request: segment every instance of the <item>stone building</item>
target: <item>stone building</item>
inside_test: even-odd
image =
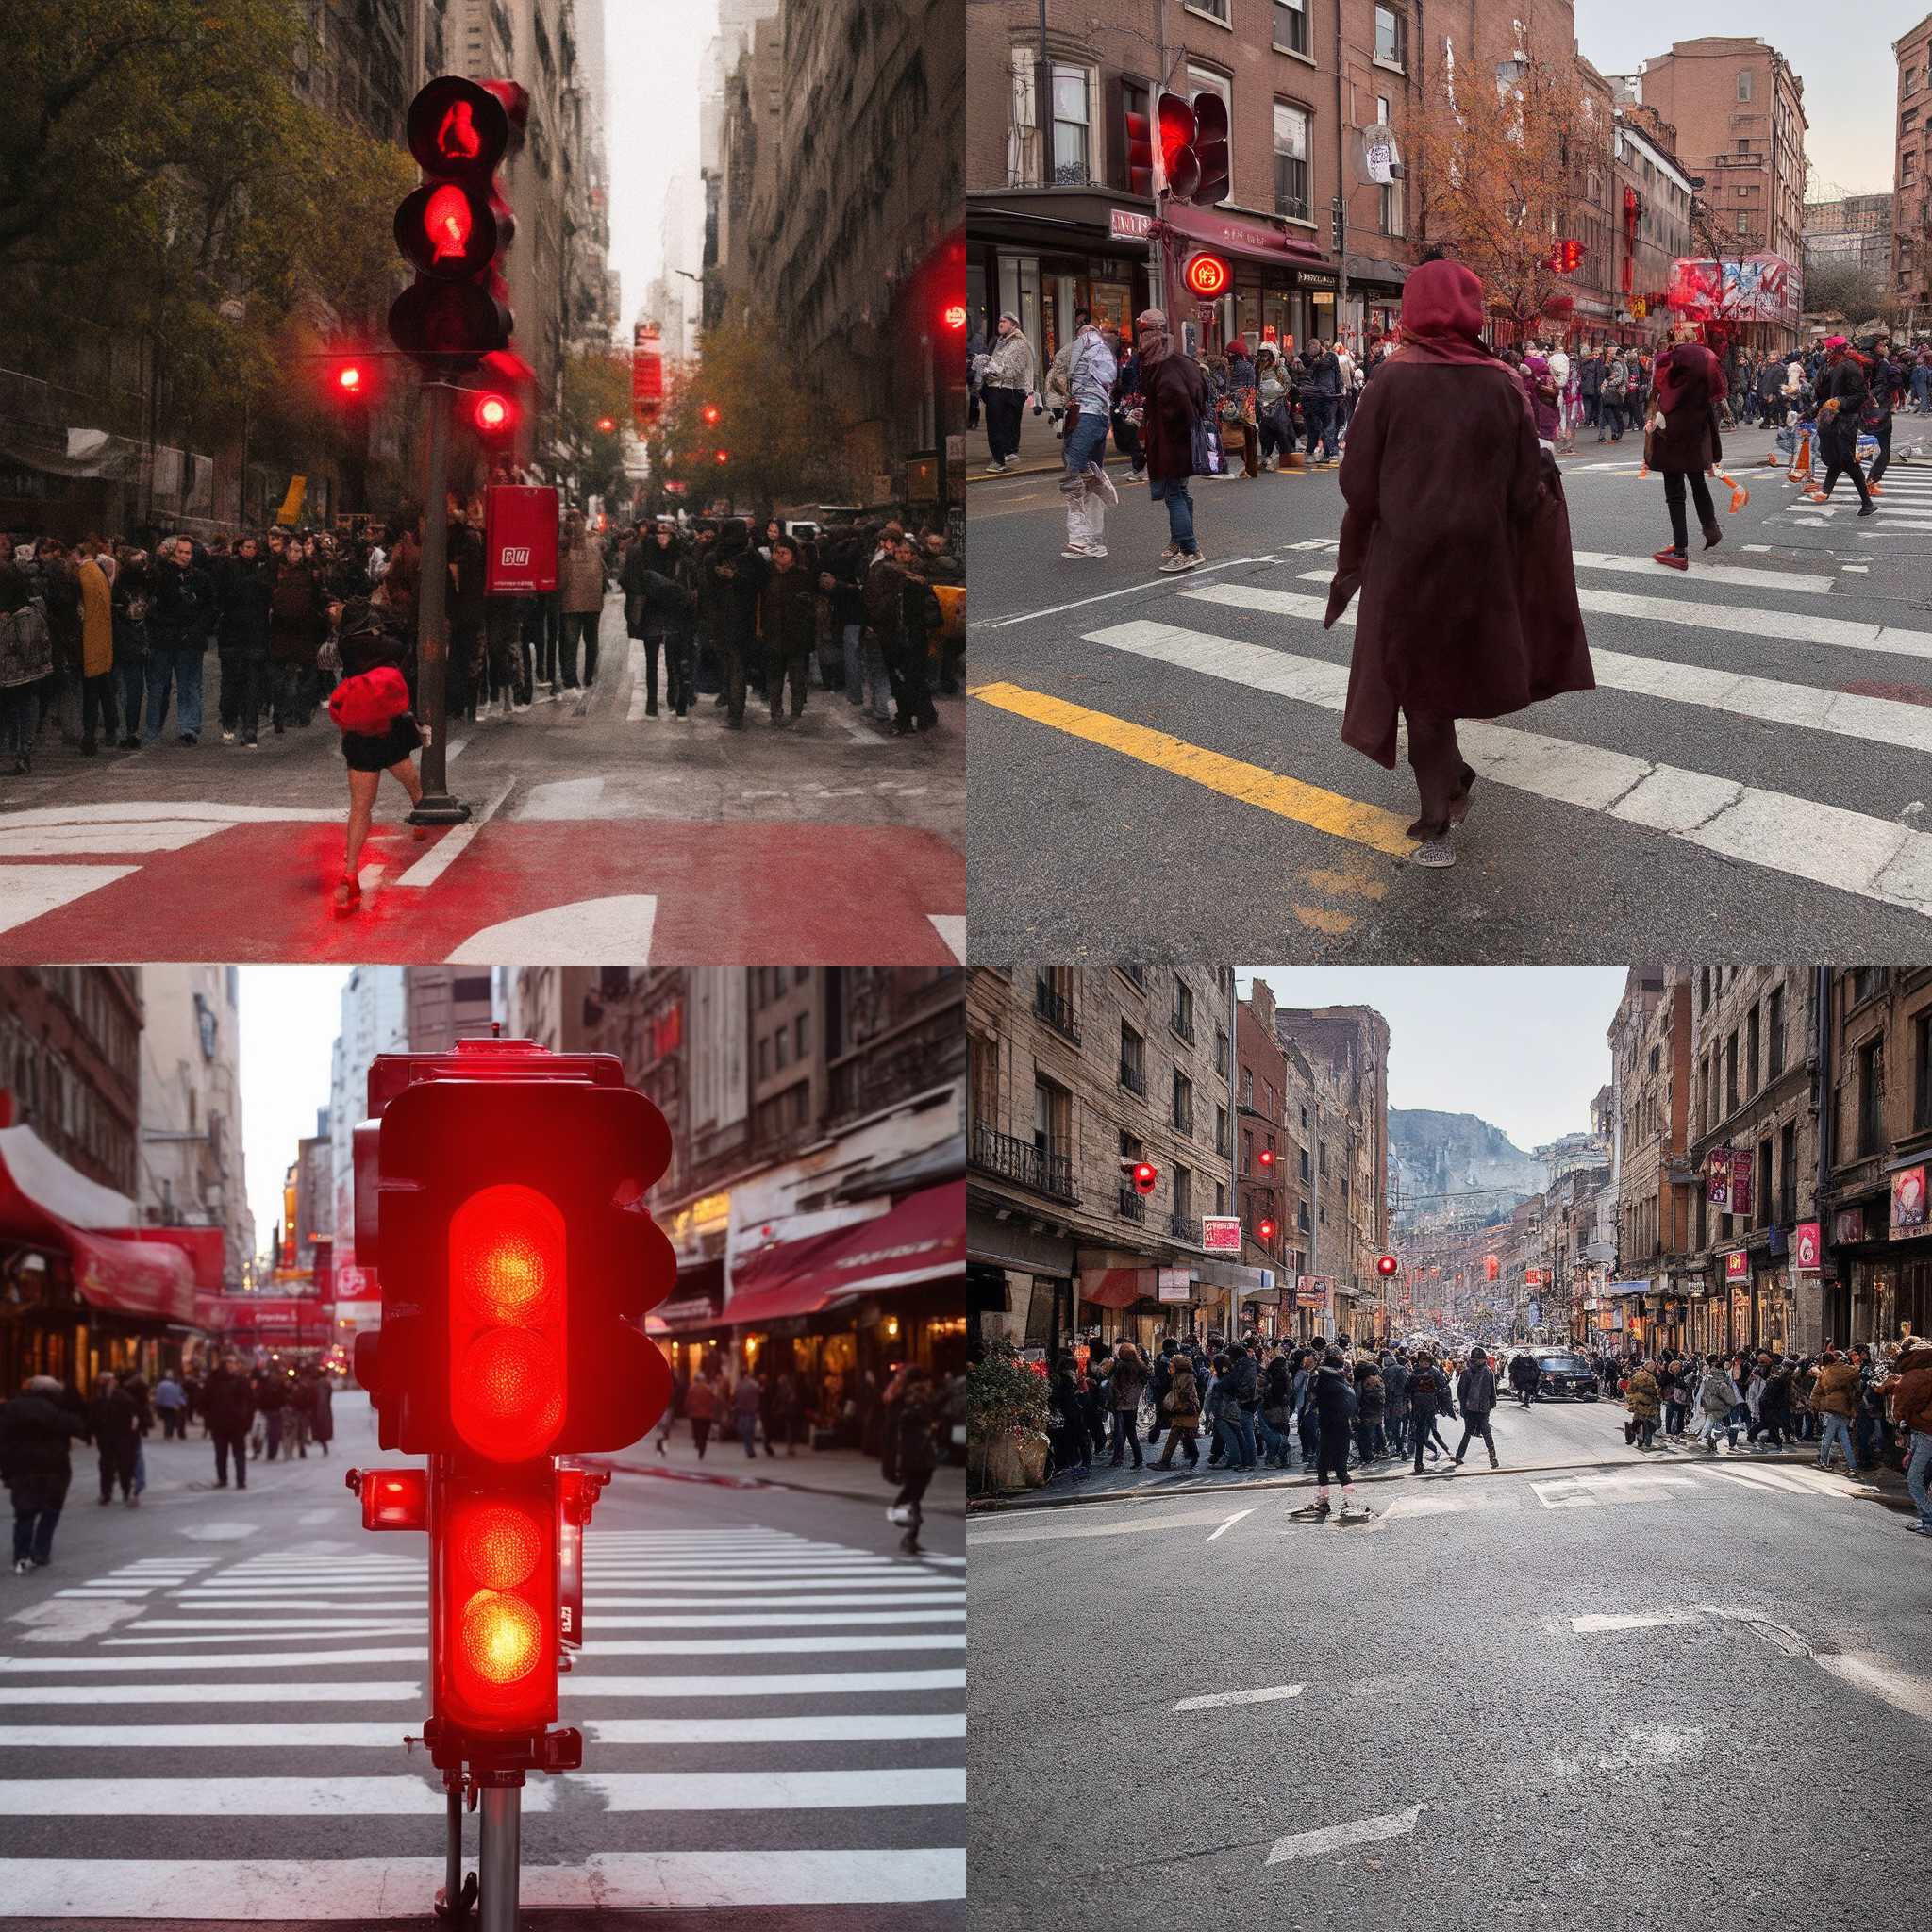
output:
[[[1805,207],[1804,247],[1807,280],[1817,269],[1850,268],[1869,279],[1874,290],[1882,292],[1890,290],[1894,195],[1887,192],[1841,197],[1832,201],[1807,202]],[[1848,318],[1855,323],[1868,319],[1864,313]]]
[[[1828,1184],[1822,1206],[1822,1340],[1839,1344],[1864,1341],[1896,1344],[1905,1334],[1932,1334],[1932,1229],[1924,1208],[1932,1150],[1932,971],[1912,967],[1817,971],[1824,1018],[1820,1088],[1825,1116],[1819,1127],[1828,1153]]]
[[[1208,1252],[1202,1219],[1235,1213],[1231,1144],[1236,1014],[1232,968],[1174,969],[1122,963],[1114,966],[1023,966],[972,971],[966,1002],[970,1074],[967,1220],[970,1305],[984,1332],[1049,1355],[1072,1341],[1125,1336],[1151,1345],[1164,1333],[1229,1333],[1247,1291],[1262,1289],[1262,1270]],[[1139,1162],[1156,1170],[1152,1190],[1139,1192],[1130,1174]]]
[[[1687,1149],[1692,1036],[1690,985],[1682,972],[1632,967],[1609,1032],[1616,1111],[1617,1228],[1616,1274],[1598,1323],[1614,1345],[1646,1341],[1668,1323],[1662,1309],[1676,1306],[1691,1289],[1691,1176]]]
[[[1908,334],[1923,332],[1932,322],[1932,151],[1927,144],[1928,126],[1932,126],[1932,14],[1928,14],[1892,44],[1898,75],[1895,118],[1896,155],[1890,223],[1889,288],[1899,312],[1894,319]]]
[[[1753,1345],[1813,1354],[1821,1345],[1823,1312],[1818,1272],[1798,1270],[1793,1236],[1800,1224],[1819,1222],[1814,1098],[1818,1019],[1809,970],[1781,966],[1701,967],[1684,976],[1695,986],[1690,1164],[1697,1179],[1691,1266],[1704,1274],[1704,1292],[1682,1309],[1682,1323],[1664,1336],[1700,1350]]]
[[[0,1127],[27,1126],[50,1151],[91,1181],[130,1196],[136,1191],[140,1162],[141,1039],[143,1018],[141,971],[132,967],[50,967],[0,968]]]
[[[1611,213],[1616,236],[1615,315],[1623,340],[1639,341],[1655,337],[1674,261],[1692,253],[1690,221],[1693,193],[1690,176],[1674,153],[1674,131],[1659,116],[1634,104],[1613,109],[1612,167],[1615,190]]]

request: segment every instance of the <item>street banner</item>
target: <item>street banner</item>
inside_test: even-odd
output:
[[[1793,1233],[1791,1251],[1795,1269],[1800,1273],[1817,1273],[1821,1266],[1822,1246],[1820,1224],[1815,1221],[1798,1224]]]
[[[1863,1208],[1857,1207],[1836,1210],[1833,1221],[1833,1241],[1835,1246],[1848,1246],[1862,1242],[1865,1238]]]
[[[556,591],[558,584],[558,501],[555,486],[491,484],[485,491],[486,594],[530,594]]]
[[[1752,1213],[1753,1174],[1752,1155],[1749,1149],[1734,1149],[1732,1155],[1731,1212],[1748,1219]]]
[[[293,527],[300,520],[306,494],[306,475],[292,475],[285,498],[276,514],[276,524],[286,527]]]
[[[1740,1284],[1748,1286],[1751,1279],[1750,1257],[1746,1250],[1735,1250],[1726,1253],[1724,1258],[1726,1284],[1735,1286]]]
[[[635,325],[633,358],[633,412],[640,430],[648,431],[661,416],[663,404],[663,366],[660,333],[656,325],[641,322]]]
[[[1896,1172],[1891,1178],[1890,1232],[1893,1239],[1920,1236],[1926,1232],[1926,1167],[1920,1165]]]
[[[1727,1146],[1711,1149],[1707,1158],[1707,1199],[1710,1206],[1728,1211],[1729,1191],[1731,1175],[1731,1151]]]
[[[1327,1306],[1329,1278],[1299,1274],[1296,1278],[1296,1303],[1298,1307],[1320,1309]]]
[[[1528,1325],[1533,1328],[1542,1325],[1543,1318],[1541,1299],[1531,1299],[1528,1305]]]
[[[1203,1246],[1208,1252],[1240,1255],[1241,1243],[1241,1226],[1238,1216],[1209,1216],[1203,1219]]]

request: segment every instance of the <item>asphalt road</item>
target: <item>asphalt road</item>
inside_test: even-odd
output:
[[[740,733],[706,695],[686,718],[646,715],[642,649],[624,637],[621,599],[604,612],[595,688],[451,728],[448,785],[474,810],[471,824],[412,838],[401,790],[385,778],[360,871],[364,905],[353,917],[336,918],[329,898],[341,869],[346,791],[338,734],[325,713],[252,751],[221,741],[215,707],[218,658],[208,656],[208,728],[192,748],[167,735],[147,749],[86,757],[43,740],[28,776],[0,776],[0,959],[421,960],[462,957],[491,963],[593,957],[714,964],[784,958],[824,963],[956,961],[964,946],[964,699],[939,697],[940,730],[902,737],[873,724],[839,691],[811,689],[804,715],[775,727],[754,697]]]
[[[1429,872],[1407,861],[1415,795],[1406,763],[1387,774],[1339,742],[1351,631],[1320,627],[1341,508],[1336,472],[1197,484],[1197,522],[1208,567],[1176,578],[1157,575],[1165,513],[1124,480],[1105,560],[1062,561],[1059,496],[1052,475],[974,482],[968,907],[975,958],[1114,957],[1449,962],[1624,960],[1666,937],[1679,958],[1770,956],[1800,934],[1845,958],[1913,958],[1932,934],[1932,467],[1893,467],[1878,517],[1856,522],[1849,500],[1816,510],[1761,458],[1771,439],[1752,430],[1732,437],[1729,467],[1752,496],[1734,516],[1718,490],[1723,543],[1680,576],[1648,560],[1668,535],[1659,479],[1637,477],[1638,448],[1587,442],[1562,466],[1598,687],[1461,733],[1480,779],[1453,871]],[[1895,441],[1932,445],[1932,424],[1905,417]]]
[[[86,1451],[49,1570],[7,1583],[0,1645],[0,1924],[187,1927],[425,1924],[441,1872],[442,1799],[436,1773],[400,1741],[425,1715],[425,1537],[364,1534],[342,1471],[378,1457],[361,1397],[349,1395],[333,1456],[256,1467],[245,1495],[158,1481],[139,1511],[96,1507]],[[928,1517],[925,1560],[901,1557],[882,1501],[742,1485],[742,1471],[718,1482],[618,1474],[586,1535],[585,1647],[562,1686],[560,1720],[586,1731],[584,1771],[527,1782],[523,1823],[523,1904],[533,1920],[597,1931],[741,1924],[874,1928],[960,1924],[964,1912],[963,1526],[956,1517]],[[200,1479],[207,1444],[149,1451]]]
[[[1624,1456],[1618,1408],[1602,1403],[1502,1411],[1495,1424],[1505,1463],[1551,1463],[1601,1448],[1613,1466],[1565,1473],[1466,1473],[1363,1487],[1377,1514],[1360,1527],[1291,1521],[1307,1489],[1174,1496],[997,1516],[972,1526],[969,1733],[975,1926],[1069,1926],[1318,1928],[1529,1924],[1618,1932],[1707,1924],[1746,1932],[1866,1927],[1921,1920],[1924,1793],[1932,1761],[1932,1554],[1890,1509],[1804,1467]]]

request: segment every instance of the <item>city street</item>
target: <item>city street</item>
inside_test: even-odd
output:
[[[980,1924],[1037,1924],[1042,1897],[1062,1925],[1152,1928],[1201,1920],[1240,1927],[1541,1924],[1625,1928],[1709,1922],[1749,1932],[1869,1926],[1922,1917],[1912,1858],[1923,1792],[1905,1768],[1924,1761],[1932,1714],[1932,1642],[1923,1616],[1924,1550],[1883,1503],[1799,1461],[1625,1452],[1614,1404],[1541,1405],[1526,1415],[1506,1402],[1493,1424],[1505,1469],[1363,1484],[1374,1515],[1359,1526],[1289,1520],[1312,1491],[1300,1484],[998,1513],[972,1528],[970,1769],[976,1806],[972,1857]],[[1023,1791],[1030,1829],[1008,1828]]]
[[[1931,908],[1932,612],[1923,571],[1932,541],[1932,470],[1897,460],[1932,438],[1932,424],[1902,414],[1877,517],[1858,523],[1848,484],[1820,508],[1764,461],[1770,433],[1741,429],[1727,437],[1727,467],[1752,496],[1736,516],[1715,484],[1724,543],[1680,575],[1650,561],[1668,533],[1659,478],[1638,479],[1641,445],[1583,442],[1564,465],[1577,579],[1599,688],[1459,732],[1481,780],[1448,874],[1408,863],[1415,794],[1407,763],[1387,774],[1339,741],[1352,629],[1321,627],[1342,506],[1335,471],[1196,482],[1197,523],[1207,565],[1176,578],[1157,575],[1166,519],[1117,465],[1122,502],[1108,518],[1107,559],[1068,562],[1055,475],[974,481],[972,918],[975,951],[985,958],[1252,956],[1330,961],[1554,961],[1613,953],[1662,933],[1686,956],[1778,957],[1795,931],[1826,936],[1842,957],[1894,957],[1924,947]],[[1051,822],[1051,841],[1014,836]]]
[[[346,791],[338,734],[324,710],[305,728],[263,737],[258,752],[222,742],[214,723],[215,658],[208,658],[208,728],[193,748],[166,736],[149,749],[87,758],[50,744],[26,777],[0,779],[0,958],[541,962],[564,957],[721,964],[773,956],[830,964],[885,958],[941,965],[964,958],[965,877],[958,839],[964,796],[963,701],[940,697],[941,729],[903,737],[869,723],[841,691],[812,689],[804,716],[775,728],[756,701],[738,733],[704,695],[689,717],[646,716],[642,645],[625,638],[620,596],[606,603],[595,688],[451,728],[449,787],[475,813],[468,824],[413,837],[401,791],[387,780],[360,870],[362,907],[338,918],[329,894],[341,872]]]
[[[332,1455],[252,1467],[246,1494],[213,1491],[208,1443],[147,1443],[152,1485],[139,1512],[95,1507],[91,1454],[80,1452],[52,1569],[12,1577],[1,1642],[0,1919],[36,1925],[425,1922],[441,1869],[441,1791],[424,1757],[401,1746],[425,1712],[425,1542],[415,1535],[367,1536],[342,1474],[379,1457],[365,1397],[341,1393]],[[715,1455],[704,1473],[680,1455],[667,1480],[622,1473],[651,1457],[645,1444],[626,1453],[586,1536],[586,1645],[562,1688],[561,1722],[585,1731],[585,1770],[551,1779],[533,1774],[524,1793],[522,1904],[532,1912],[565,1907],[573,1925],[702,1926],[743,1922],[879,1928],[961,1924],[965,1881],[963,1546],[958,1474],[941,1474],[928,1504],[924,1558],[900,1557],[875,1466],[762,1463],[758,1474]]]

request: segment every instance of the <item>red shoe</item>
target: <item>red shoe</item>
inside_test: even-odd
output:
[[[336,887],[334,896],[334,908],[339,915],[346,914],[358,908],[361,901],[359,879],[354,875],[345,874]]]
[[[1653,554],[1654,561],[1680,571],[1688,571],[1688,559],[1672,548],[1666,548]]]

